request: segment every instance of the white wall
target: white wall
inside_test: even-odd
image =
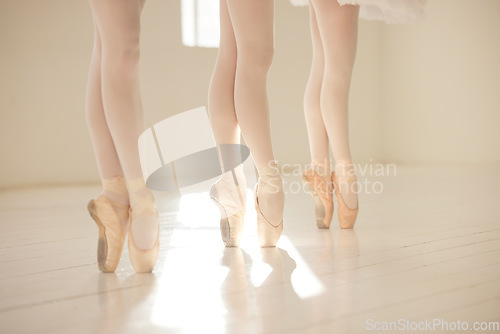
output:
[[[499,123],[499,47],[500,17],[499,2],[495,0],[430,0],[426,22],[411,26],[388,26],[374,22],[360,21],[358,52],[351,92],[350,130],[353,155],[357,161],[380,160],[407,162],[459,162],[471,160],[482,162],[500,161],[500,133],[493,128]],[[0,125],[0,188],[26,185],[97,182],[98,175],[84,116],[84,96],[92,39],[91,13],[87,1],[41,0],[1,1],[0,4]],[[206,105],[208,85],[216,55],[216,49],[186,48],[181,45],[179,1],[148,0],[143,16],[142,51],[142,87],[146,127],[169,116],[200,105]],[[285,0],[276,2],[276,53],[269,79],[269,88],[274,145],[279,161],[293,163],[307,163],[309,151],[302,110],[302,98],[309,68],[311,55],[307,8],[294,8]]]
[[[383,99],[383,156],[386,161],[413,163],[500,163],[500,0],[435,0],[428,3],[426,20],[418,25],[384,26]]]

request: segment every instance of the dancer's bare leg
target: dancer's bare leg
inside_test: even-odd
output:
[[[320,98],[324,72],[324,52],[315,12],[313,6],[309,6],[310,12],[310,26],[313,50],[313,57],[309,79],[306,88],[304,99],[304,110],[309,140],[311,156],[311,165],[321,175],[325,176],[330,175],[329,148],[328,136],[321,112]]]
[[[138,138],[143,129],[143,122],[142,105],[139,82],[139,52],[140,18],[144,4],[144,0],[90,0],[95,21],[100,35],[102,48],[101,57],[101,83],[102,103],[106,120],[126,182],[129,194],[133,217],[132,231],[135,242],[140,249],[151,249],[156,240],[158,225],[158,217],[150,213],[155,212],[154,198],[150,190],[145,186],[140,164],[138,149]],[[142,209],[134,211],[134,207]]]
[[[320,100],[321,110],[336,164],[335,169],[337,176],[352,175],[353,168],[348,139],[348,100],[351,78],[356,52],[359,6],[346,5],[340,6],[337,1],[325,0],[310,0],[316,15],[325,57],[325,66]],[[354,209],[357,205],[357,190],[352,188],[350,184],[340,189],[347,206]]]
[[[241,130],[246,142],[249,147],[259,173],[259,201],[261,210],[271,224],[279,225],[282,219],[284,204],[284,197],[281,178],[276,168],[271,167],[275,159],[272,150],[267,92],[267,75],[271,65],[274,51],[274,0],[226,0],[235,36],[237,48],[237,61],[234,92],[234,100],[237,117]]]

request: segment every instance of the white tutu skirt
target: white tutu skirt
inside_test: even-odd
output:
[[[386,21],[384,22],[392,24],[401,23],[414,23],[420,21],[424,16],[424,6],[427,0],[330,0],[333,1],[337,1],[341,5],[360,5],[360,11],[359,16],[364,19]],[[290,0],[293,5],[298,6],[307,6],[310,0]]]

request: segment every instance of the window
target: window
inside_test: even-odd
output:
[[[218,48],[219,44],[219,0],[181,0],[182,28],[182,41],[185,46],[194,47],[199,47]]]

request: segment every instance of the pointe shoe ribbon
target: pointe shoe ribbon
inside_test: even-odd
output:
[[[283,218],[277,227],[275,226],[268,221],[261,211],[259,206],[258,197],[258,184],[256,184],[255,191],[255,207],[257,214],[257,233],[259,241],[260,247],[275,247],[282,233],[283,229]]]

